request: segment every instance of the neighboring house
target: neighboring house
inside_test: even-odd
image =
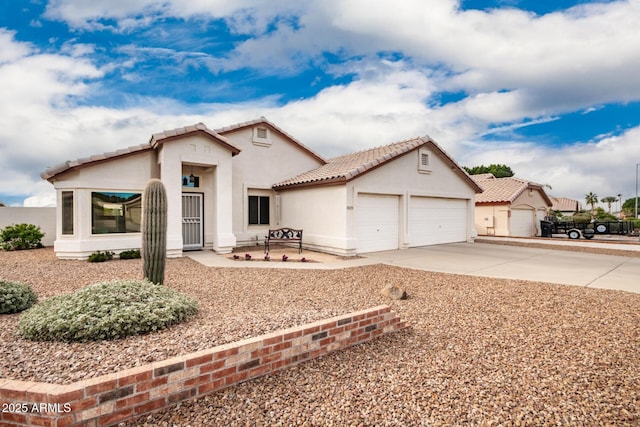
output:
[[[307,248],[345,255],[439,243],[471,241],[475,235],[473,223],[474,195],[482,189],[430,138],[418,138],[327,160],[264,118],[212,131],[202,123],[153,135],[147,144],[61,164],[41,174],[57,189],[58,206],[55,251],[59,258],[84,258],[96,250],[120,251],[140,247],[141,196],[149,178],[161,178],[167,190],[168,210],[167,256],[180,256],[184,250],[212,249],[219,253],[229,253],[234,247],[261,244],[269,228],[288,227],[304,229],[303,245]]]
[[[544,219],[552,205],[552,202],[545,192],[542,185],[512,177],[497,178],[490,174],[472,175],[472,177],[484,191],[476,196],[475,207],[475,223],[478,234],[485,235],[530,237],[540,235],[540,220]]]
[[[580,202],[574,199],[567,198],[563,197],[550,197],[552,204],[551,210],[553,211],[560,212],[564,216],[572,216],[576,212],[582,210],[582,206]]]

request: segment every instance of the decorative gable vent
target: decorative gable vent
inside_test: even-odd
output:
[[[253,137],[252,142],[256,145],[263,146],[267,147],[271,145],[270,132],[269,128],[259,126],[253,128]]]
[[[427,150],[421,149],[419,150],[418,151],[418,171],[421,173],[431,173],[430,162],[430,154]]]

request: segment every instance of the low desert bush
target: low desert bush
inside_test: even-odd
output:
[[[141,254],[139,249],[134,249],[136,250],[127,250],[120,253],[119,256],[120,259],[134,259],[141,258]]]
[[[37,297],[33,290],[27,285],[22,283],[0,280],[0,314],[8,314],[20,312],[29,308],[37,302]]]
[[[88,262],[103,262],[114,259],[113,258],[114,252],[110,251],[96,251],[89,255],[88,260]]]
[[[197,312],[197,303],[193,298],[164,286],[155,285],[145,280],[121,280],[96,283],[81,289],[69,295],[61,295],[43,301],[22,315],[19,322],[19,334],[25,338],[37,341],[76,341],[81,342],[116,339],[160,330],[184,321]]]
[[[0,243],[3,250],[23,250],[43,247],[41,242],[44,235],[39,226],[32,224],[21,223],[8,226],[0,230]]]

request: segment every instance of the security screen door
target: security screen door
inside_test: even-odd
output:
[[[203,195],[196,193],[182,193],[182,224],[183,250],[200,250],[203,246]]]

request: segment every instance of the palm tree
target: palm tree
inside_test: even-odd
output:
[[[618,199],[614,196],[608,196],[601,199],[601,202],[609,204],[608,205],[608,211],[610,215],[611,213],[611,207],[612,203],[614,203],[618,201]]]
[[[590,211],[592,218],[594,214],[595,204],[598,203],[598,196],[592,192],[590,192],[585,196],[585,200],[588,205],[591,205],[591,211]]]

